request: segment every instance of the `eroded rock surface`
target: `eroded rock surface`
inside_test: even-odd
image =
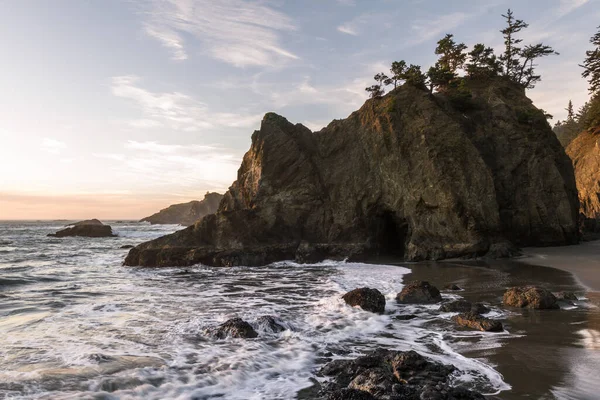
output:
[[[558,309],[559,307],[557,300],[553,293],[545,289],[531,286],[525,287],[516,287],[508,289],[503,296],[503,303],[508,306],[515,307],[524,308],[524,307],[536,309]]]
[[[273,113],[266,114],[259,130],[253,134],[251,148],[245,155],[236,180],[227,192],[217,211],[184,230],[140,245],[130,251],[125,265],[169,266],[201,263],[214,266],[262,265],[287,259],[310,262],[326,259],[356,259],[375,254],[391,254],[411,261],[491,254],[497,257],[513,255],[515,246],[568,244],[578,242],[577,211],[579,207],[572,165],[540,110],[536,109],[520,87],[502,78],[483,81],[465,80],[473,97],[469,109],[456,109],[451,99],[407,85],[399,87],[382,98],[370,100],[344,120],[336,120],[317,133]]]
[[[245,321],[240,318],[233,318],[216,327],[210,328],[206,330],[207,334],[219,339],[224,339],[228,337],[233,338],[256,338],[258,334],[249,323]]]
[[[342,297],[347,304],[351,306],[359,306],[364,310],[382,314],[385,312],[385,307],[386,301],[384,296],[378,289],[364,288],[355,289],[347,293]]]
[[[453,399],[476,400],[484,400],[482,395],[460,388],[454,388],[449,385],[450,374],[454,371],[454,367],[433,362],[413,351],[403,352],[380,349],[352,360],[337,360],[331,362],[321,369],[320,374],[331,378],[330,382],[326,384],[323,391],[327,399],[405,399],[412,400],[431,399],[448,400]]]
[[[486,332],[503,332],[503,324],[499,321],[486,318],[475,312],[469,310],[469,312],[457,315],[451,318],[457,325],[469,328]]]
[[[426,281],[414,281],[404,286],[401,292],[396,297],[397,302],[403,304],[432,304],[441,302],[442,300],[441,294],[437,288]]]
[[[152,224],[178,224],[186,226],[192,225],[205,216],[216,212],[224,195],[213,192],[211,193],[206,193],[204,199],[200,201],[192,201],[187,203],[175,204],[168,207],[148,217],[142,219],[140,222],[149,222]]]

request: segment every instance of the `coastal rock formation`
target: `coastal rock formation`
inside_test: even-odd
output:
[[[193,201],[186,203],[172,205],[148,217],[142,219],[140,222],[149,222],[152,224],[178,224],[186,226],[190,226],[200,219],[207,215],[215,213],[218,210],[219,204],[224,195],[214,192],[211,193],[206,193],[204,199],[200,201]]]
[[[449,387],[449,378],[455,367],[448,365],[444,365],[430,361],[413,351],[404,352],[380,349],[352,360],[335,360],[323,367],[319,373],[324,376],[333,378],[330,382],[324,386],[323,394],[329,399],[438,399],[442,400],[457,399],[467,400],[484,399],[482,395],[460,388]]]
[[[571,162],[550,128],[542,112],[533,106],[521,87],[503,78],[464,81],[471,96],[468,108],[457,106],[450,94],[436,94],[405,84],[381,98],[371,99],[345,120],[336,120],[317,133],[273,113],[266,114],[259,130],[253,134],[251,148],[245,155],[236,180],[225,195],[216,214],[208,215],[191,227],[131,249],[125,265],[162,266],[202,264],[215,266],[260,265],[287,259],[310,262],[326,259],[356,259],[375,254],[395,255],[412,261],[491,254],[495,256],[511,255],[515,246],[559,245],[578,242],[577,210],[579,206]]]
[[[457,315],[452,317],[452,319],[457,325],[469,328],[486,332],[503,332],[503,327],[501,322],[496,320],[489,319],[482,316],[475,312],[470,311],[466,313]]]
[[[240,318],[233,318],[216,327],[207,329],[207,333],[212,336],[218,339],[224,339],[228,337],[233,338],[255,338],[259,335],[250,324]]]
[[[47,236],[54,237],[67,237],[71,236],[90,237],[114,237],[118,235],[113,234],[111,226],[105,225],[97,219],[83,221],[68,225],[69,227],[52,234],[48,234]]]
[[[405,304],[431,304],[441,302],[442,298],[438,289],[434,286],[425,281],[414,281],[404,286],[401,292],[397,294],[396,300],[398,303]]]
[[[355,289],[347,293],[342,297],[347,304],[353,307],[358,306],[364,310],[382,314],[385,312],[385,306],[386,302],[384,296],[378,289],[364,288]]]
[[[581,207],[581,213],[587,218],[592,219],[586,224],[591,225],[600,218],[600,126],[596,129],[590,129],[579,134],[569,145],[566,150],[567,154],[572,159]]]
[[[278,322],[275,317],[269,316],[261,316],[256,320],[256,324],[259,330],[260,330],[272,333],[279,333],[284,331],[287,329],[283,325]]]
[[[545,289],[531,286],[525,287],[516,287],[508,289],[503,296],[503,303],[507,306],[523,308],[526,307],[536,309],[558,309],[559,307],[557,300],[553,293]]]

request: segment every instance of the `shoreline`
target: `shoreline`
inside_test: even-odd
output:
[[[515,258],[514,261],[525,264],[550,267],[571,273],[576,281],[589,292],[597,293],[600,292],[600,240],[585,242],[576,245],[551,247],[531,247],[523,249],[523,257]]]

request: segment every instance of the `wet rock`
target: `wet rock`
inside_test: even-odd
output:
[[[474,304],[464,300],[458,300],[446,303],[445,303],[440,306],[439,311],[446,312],[458,312],[463,313],[472,312],[476,314],[482,314],[486,313],[490,311],[490,309],[481,303],[476,303]]]
[[[459,291],[463,289],[458,286],[459,285],[453,284],[449,284],[445,286],[444,285],[444,289],[454,291]]]
[[[124,245],[119,248],[121,249],[130,249],[134,247],[133,245]]]
[[[403,304],[433,304],[443,301],[439,291],[436,287],[429,284],[429,282],[423,281],[415,281],[406,285],[396,297],[397,302]]]
[[[557,298],[548,290],[532,286],[528,286],[524,287],[514,287],[509,289],[504,293],[503,300],[504,305],[514,307],[540,309],[558,309]]]
[[[255,338],[259,335],[252,327],[250,324],[240,318],[233,318],[216,327],[207,329],[207,333],[219,339],[224,339],[228,337],[235,338]]]
[[[451,318],[457,325],[469,328],[486,332],[502,332],[503,328],[502,323],[499,321],[486,318],[476,313],[472,312],[468,312],[466,313],[460,314]]]
[[[113,237],[118,236],[113,234],[111,226],[105,225],[96,219],[78,222],[70,225],[68,227],[53,234],[49,234],[46,236],[55,237],[68,237],[72,236],[89,237]]]
[[[576,301],[580,300],[578,298],[573,292],[562,291],[554,294],[557,299],[557,300],[570,301]]]
[[[380,349],[352,360],[336,360],[324,366],[319,373],[332,379],[324,386],[323,393],[328,399],[439,399],[445,400],[454,399],[483,399],[482,395],[463,389],[449,387],[450,377],[455,368],[449,365],[443,365],[429,360],[413,351],[403,352]]]
[[[378,290],[364,287],[362,288],[355,289],[347,293],[342,297],[347,304],[353,307],[356,306],[360,306],[363,310],[381,314],[384,313],[386,301],[384,295]]]
[[[278,322],[275,317],[269,316],[261,316],[256,320],[256,324],[259,330],[261,330],[273,333],[279,333],[284,331],[287,329],[283,325]]]
[[[394,319],[399,320],[411,320],[417,318],[417,315],[413,314],[401,314],[403,315],[398,315],[394,317]]]

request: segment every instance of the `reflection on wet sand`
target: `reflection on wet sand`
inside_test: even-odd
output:
[[[565,306],[560,310],[545,310],[511,309],[511,316],[505,322],[505,329],[514,335],[496,336],[496,346],[479,347],[467,334],[452,344],[457,351],[469,357],[480,359],[496,367],[513,390],[501,393],[501,399],[520,399],[525,397],[539,399],[597,399],[600,395],[600,382],[597,378],[600,365],[600,313],[597,294],[588,294],[589,300],[575,302],[576,307]],[[511,261],[496,261],[484,262],[465,262],[422,263],[410,265],[413,272],[406,276],[406,280],[427,280],[440,287],[452,282],[465,289],[459,294],[471,302],[486,302],[492,305],[500,305],[504,290],[508,287],[535,284],[553,291],[573,291],[581,298],[586,294],[570,273],[548,267],[528,265]]]

